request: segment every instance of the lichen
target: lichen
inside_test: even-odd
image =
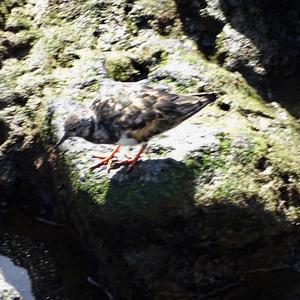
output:
[[[222,31],[221,33],[217,35],[215,43],[215,52],[211,58],[211,60],[216,62],[222,65],[225,59],[226,59],[227,53],[224,48],[224,44],[225,40],[224,34]]]
[[[0,3],[0,28],[7,26],[12,31],[6,31],[7,45],[27,50],[16,54],[6,46],[0,45],[0,55],[3,65],[0,71],[1,90],[26,91],[29,101],[23,106],[10,111],[9,118],[5,115],[4,121],[13,126],[17,116],[22,116],[22,121],[16,125],[18,131],[38,138],[30,140],[32,147],[37,143],[49,155],[59,190],[58,195],[67,208],[66,212],[85,243],[96,253],[100,262],[104,251],[115,258],[127,260],[125,249],[141,249],[141,257],[154,245],[160,248],[157,253],[159,264],[166,259],[158,253],[165,252],[170,263],[163,271],[173,270],[178,261],[178,271],[169,273],[175,288],[182,286],[182,269],[191,274],[197,274],[197,286],[203,284],[203,280],[211,280],[211,275],[218,266],[227,266],[225,256],[234,249],[236,253],[245,253],[244,249],[255,249],[255,243],[281,234],[287,227],[300,223],[299,197],[299,124],[284,109],[264,102],[255,90],[237,73],[231,73],[204,59],[195,42],[183,34],[175,2],[142,0],[130,1],[50,1],[43,16],[28,15],[22,1],[6,1]],[[147,78],[154,83],[167,83],[173,92],[192,93],[203,91],[215,92],[218,100],[186,122],[199,123],[217,133],[207,137],[205,129],[197,138],[207,140],[207,144],[201,148],[194,149],[182,160],[171,159],[173,151],[165,146],[159,147],[139,162],[130,174],[125,173],[124,167],[113,169],[108,176],[102,169],[90,171],[90,153],[79,140],[63,149],[52,150],[59,134],[57,129],[49,120],[49,113],[45,108],[53,99],[62,104],[69,99],[85,102],[93,99],[107,76],[115,80],[134,81]],[[207,256],[206,246],[213,250],[212,255],[221,259],[205,275],[202,269],[215,259]],[[137,264],[132,269],[125,262],[125,269],[133,273],[133,281],[138,277],[135,272],[143,273],[150,268]],[[223,60],[223,41],[220,35],[217,41],[217,53],[215,58]],[[125,244],[116,254],[108,246],[116,242]],[[142,285],[152,287],[153,296],[158,290],[151,280],[145,279]],[[109,281],[117,289],[122,285],[109,277]],[[155,271],[142,278],[152,278],[162,270]],[[195,141],[193,136],[185,142],[193,145]],[[174,299],[167,282],[163,290],[167,290]],[[112,237],[106,236],[109,231],[116,233]],[[170,145],[170,149],[182,146],[175,144]],[[102,62],[105,57],[106,75]],[[204,249],[204,255],[198,251],[193,249]],[[181,268],[186,261],[189,267]],[[176,275],[181,278],[174,284]],[[3,108],[1,115],[8,114]],[[248,267],[243,256],[242,263]],[[110,275],[116,271],[112,266]],[[131,230],[135,226],[138,234]],[[217,143],[210,143],[210,137]],[[177,249],[174,254],[170,249]]]
[[[110,77],[118,81],[130,81],[134,78],[139,74],[139,72],[133,65],[133,60],[125,54],[123,53],[118,53],[114,52],[116,53],[110,53],[110,54],[106,56],[105,63],[105,67]]]
[[[180,24],[178,21],[176,7],[173,1],[167,0],[160,1],[159,3],[147,0],[139,0],[131,4],[129,13],[127,17],[128,26],[132,31],[133,34],[137,34],[138,30],[146,29],[151,28],[158,32],[162,35],[169,35],[179,30]]]
[[[159,64],[162,64],[165,59],[166,61],[166,51],[161,47],[155,46],[151,47],[144,45],[142,46],[130,51],[115,51],[107,53],[105,57],[105,67],[110,77],[118,81],[134,81],[145,78],[151,70]]]
[[[106,197],[108,190],[110,186],[109,179],[106,177],[96,179],[91,172],[85,174],[85,178],[79,178],[77,172],[70,167],[70,182],[72,190],[76,197],[80,198],[80,195],[84,195],[89,198],[92,199],[94,204],[101,206],[105,204]],[[71,157],[68,157],[65,161],[66,166],[71,165]]]
[[[6,21],[7,17],[13,8],[17,6],[21,6],[25,4],[25,0],[2,0],[0,4],[0,29],[3,29]]]
[[[12,9],[10,14],[6,21],[5,25],[5,29],[10,31],[17,32],[21,30],[27,30],[31,29],[32,25],[32,21],[31,21],[29,12],[27,11],[22,7],[17,7]]]

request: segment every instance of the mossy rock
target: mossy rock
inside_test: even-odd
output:
[[[134,1],[130,6],[130,11],[128,17],[129,27],[135,32],[141,29],[153,28],[156,31],[163,35],[167,35],[180,28],[179,23],[177,17],[177,12],[175,2],[168,0],[161,1],[156,3],[152,1],[144,0],[140,0],[138,1]]]
[[[31,28],[32,24],[31,23],[30,15],[24,11],[24,8],[17,7],[17,8],[12,9],[11,13],[10,13],[9,17],[6,21],[5,26],[5,30],[15,32],[17,32],[21,30],[27,29],[27,30]]]
[[[29,164],[39,174],[41,165],[47,165],[53,173],[43,184],[53,184],[56,199],[63,204],[68,219],[85,248],[95,256],[96,279],[116,298],[128,299],[196,299],[239,280],[250,270],[272,267],[289,263],[298,240],[299,208],[299,124],[289,113],[277,104],[267,104],[238,73],[231,73],[204,59],[196,44],[178,30],[180,22],[174,1],[89,1],[50,1],[43,15],[31,15],[29,24],[18,19],[13,27],[16,32],[7,32],[10,44],[28,50],[20,56],[9,56],[8,47],[1,48],[3,65],[0,71],[0,89],[26,94],[24,103],[16,103],[12,93],[1,100],[1,118],[10,128],[8,135],[0,138],[5,147],[0,156],[10,154],[5,174],[12,172],[11,181],[30,178],[22,166]],[[151,85],[168,85],[171,91],[182,93],[215,92],[218,98],[215,104],[208,107],[186,123],[150,142],[149,150],[129,175],[125,168],[116,166],[107,175],[104,167],[91,173],[92,156],[103,150],[110,150],[104,145],[94,145],[77,139],[69,140],[60,151],[52,147],[62,133],[62,119],[77,106],[88,104],[103,86],[107,77],[121,81],[133,81],[148,78]],[[4,16],[0,22],[2,26],[16,12],[20,11],[20,18],[27,14],[5,0]],[[28,179],[33,186],[44,191],[39,181]],[[19,155],[25,150],[32,155],[30,161]],[[67,110],[57,114],[54,102]],[[69,100],[75,106],[68,106]]]
[[[105,61],[105,67],[110,77],[118,81],[131,81],[139,75],[139,71],[134,67],[132,58],[127,56],[126,53],[122,53],[114,52],[106,56]]]
[[[3,29],[5,25],[6,19],[7,19],[9,14],[14,7],[16,7],[21,6],[25,4],[25,1],[23,0],[20,1],[16,0],[2,0],[0,4],[0,29]]]
[[[165,59],[166,54],[165,50],[161,47],[156,46],[152,47],[144,46],[145,47],[140,47],[129,52],[122,51],[118,51],[108,52],[105,56],[105,68],[108,73],[109,77],[117,81],[133,81],[140,80],[146,78],[150,71]]]
[[[147,270],[143,285],[150,286],[146,292],[153,296],[161,295],[162,299],[175,297],[170,284],[181,293],[185,293],[187,299],[192,299],[194,294],[188,294],[189,286],[181,281],[192,271],[195,275],[190,278],[200,294],[206,289],[223,285],[239,278],[242,272],[251,268],[272,267],[275,261],[280,265],[290,260],[296,241],[292,235],[300,219],[300,207],[296,204],[300,189],[298,166],[300,162],[297,153],[299,146],[299,124],[280,107],[266,104],[240,75],[232,74],[202,60],[200,56],[195,56],[195,60],[208,80],[209,89],[220,92],[216,105],[207,108],[200,114],[151,143],[149,151],[131,173],[127,174],[125,168],[114,168],[108,176],[104,168],[91,172],[89,158],[97,150],[91,145],[73,140],[65,146],[66,152],[59,165],[63,177],[68,183],[68,197],[65,201],[70,204],[70,215],[76,227],[89,234],[93,245],[101,243],[102,239],[109,240],[109,245],[94,248],[102,255],[98,258],[104,270],[98,272],[99,279],[109,270],[105,260],[117,260],[121,269],[129,269],[136,279]],[[160,284],[162,277],[150,270],[159,269],[166,256],[171,257],[165,270],[167,287],[162,294]],[[132,286],[122,285],[123,276],[110,270],[113,282],[121,284],[116,293],[129,289],[129,294],[137,292]],[[175,51],[168,54],[168,65],[174,58],[184,60],[185,55],[180,55]],[[118,235],[110,239],[106,234],[119,227],[121,236],[127,236],[125,240]],[[114,242],[121,246],[121,259],[115,257],[113,253]],[[187,272],[176,264],[178,260],[187,267]],[[214,265],[213,272],[211,264],[213,258],[222,263]],[[271,246],[277,248],[273,256],[269,251]],[[281,246],[275,246],[284,232]],[[141,255],[139,260],[130,260],[136,255]],[[254,245],[251,254],[245,250]],[[191,249],[204,249],[196,254]],[[181,250],[188,254],[183,259]],[[238,259],[231,253],[239,253]],[[156,73],[158,69],[153,68],[151,72]],[[225,269],[218,267],[225,263]],[[241,273],[236,274],[236,267]],[[201,284],[196,284],[201,277]],[[173,254],[174,248],[179,250]]]

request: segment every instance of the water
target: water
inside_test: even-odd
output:
[[[5,256],[0,255],[0,290],[9,288],[10,287],[18,292],[20,296],[27,300],[36,300],[32,293],[32,289],[30,277],[28,272],[26,269],[16,265],[11,259]]]
[[[52,226],[38,222],[33,218],[21,212],[12,214],[0,215],[0,291],[1,289],[1,278],[7,283],[7,287],[11,286],[16,291],[26,300],[40,300],[44,299],[59,300],[92,300],[107,299],[102,294],[101,289],[90,284],[87,279],[91,272],[88,261],[83,252],[82,245],[78,244],[71,231],[67,226]]]

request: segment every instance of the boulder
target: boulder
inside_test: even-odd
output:
[[[32,213],[54,222],[69,222],[90,258],[93,278],[106,294],[117,299],[193,299],[208,296],[238,283],[248,274],[264,269],[274,269],[292,265],[294,252],[298,241],[300,178],[299,163],[299,123],[294,114],[280,101],[268,101],[250,85],[241,73],[243,68],[250,69],[254,75],[267,76],[271,65],[266,59],[267,55],[243,31],[239,31],[221,1],[208,1],[206,6],[199,1],[191,16],[182,11],[185,2],[163,1],[164,7],[147,0],[125,1],[48,1],[47,5],[37,1],[16,4],[0,13],[1,36],[8,40],[0,50],[0,90],[0,163],[2,172],[0,178],[1,200],[5,208],[14,207],[19,196],[32,208]],[[91,172],[90,167],[94,162],[92,155],[111,149],[109,145],[95,145],[74,137],[56,151],[53,146],[61,135],[64,117],[79,106],[89,105],[102,88],[108,88],[111,80],[129,81],[146,80],[148,84],[179,93],[212,92],[217,94],[217,101],[181,125],[151,140],[148,151],[130,174],[124,167],[114,167],[108,175],[104,167]],[[21,11],[20,16],[29,15],[27,23],[12,18]],[[278,46],[274,70],[284,53]],[[195,36],[201,28],[197,24],[206,25],[201,40]],[[231,1],[235,12],[251,5],[240,7]],[[217,25],[210,36],[209,25]],[[120,154],[124,156],[128,149],[124,148]],[[283,65],[288,66],[293,64],[288,60]],[[188,32],[188,24],[195,26]],[[206,8],[208,18],[203,15]],[[225,64],[226,69],[216,63]]]

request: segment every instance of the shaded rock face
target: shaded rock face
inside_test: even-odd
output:
[[[209,58],[214,60],[228,70],[240,72],[247,79],[248,83],[255,87],[265,100],[278,102],[291,112],[295,117],[299,118],[299,108],[300,104],[298,87],[299,77],[299,60],[300,46],[299,42],[300,30],[299,15],[300,9],[298,1],[275,1],[271,3],[267,1],[228,1],[224,0],[192,1],[178,0],[176,2],[185,33],[196,42],[199,49]]]
[[[1,134],[0,139],[0,143],[1,145],[7,140],[8,136],[8,128],[7,123],[6,125],[4,121],[1,121],[0,124],[0,130]]]
[[[32,294],[34,290],[37,299],[47,298],[48,297],[52,299],[60,299],[60,295],[62,295],[62,288],[57,277],[56,268],[55,264],[51,259],[49,252],[44,245],[37,245],[38,243],[17,235],[7,234],[3,234],[1,231],[1,245],[0,249],[1,255],[1,262],[6,263],[1,269],[1,282],[3,279],[3,286],[1,283],[1,289],[8,291],[2,291],[2,299],[15,300],[36,299]],[[15,267],[10,268],[9,265],[14,263]],[[29,272],[31,277],[32,282],[30,281]],[[43,277],[43,281],[39,279]]]
[[[300,9],[298,1],[273,1],[271,6],[268,1],[249,1],[245,0],[237,1],[215,0],[209,1],[190,1],[178,0],[177,3],[179,12],[184,25],[185,30],[191,37],[196,39],[199,48],[205,51],[205,47],[209,47],[209,40],[211,48],[206,51],[207,55],[211,55],[216,52],[216,56],[219,62],[231,70],[238,70],[251,79],[256,80],[267,75],[286,75],[295,72],[299,63],[299,53],[300,49],[299,40],[300,25],[299,20],[299,13]]]
[[[279,268],[291,263],[293,251],[299,236],[298,227],[300,216],[299,191],[299,123],[290,113],[276,102],[266,103],[238,72],[233,73],[220,67],[215,61],[232,71],[239,71],[254,81],[285,69],[290,63],[297,46],[285,49],[278,39],[296,42],[297,24],[288,31],[276,3],[269,11],[261,1],[255,6],[245,1],[150,1],[146,0],[126,1],[5,1],[0,6],[1,47],[0,94],[0,197],[3,210],[18,208],[25,202],[31,212],[54,223],[63,211],[90,257],[91,272],[105,294],[116,299],[196,299],[210,295],[239,282],[245,275],[258,269]],[[142,79],[152,86],[180,93],[217,92],[218,100],[193,118],[169,132],[152,140],[142,160],[129,175],[123,167],[114,167],[108,175],[103,167],[91,173],[92,155],[111,149],[108,145],[94,145],[77,138],[70,139],[57,151],[52,146],[61,135],[63,121],[70,111],[90,103],[109,80],[124,81],[136,81]],[[282,34],[276,35],[276,27],[271,26],[277,18],[283,27]],[[278,92],[277,100],[281,104],[285,96]],[[285,61],[283,49],[289,52]],[[126,148],[119,156],[125,158]],[[284,5],[284,11],[290,11],[290,7]]]
[[[180,17],[183,23],[183,27],[186,34],[196,41],[199,49],[204,52],[207,57],[211,58],[229,70],[240,72],[247,80],[261,94],[263,98],[269,101],[278,101],[299,119],[299,98],[298,93],[300,43],[299,45],[300,28],[299,15],[300,9],[298,1],[273,1],[272,5],[267,1],[228,1],[224,0],[192,1],[179,0],[176,1]],[[290,92],[278,92],[286,89]]]
[[[278,74],[285,75],[296,71],[299,64],[299,50],[300,52],[299,35],[300,26],[299,17],[300,7],[298,1],[273,1],[271,6],[267,1],[257,1],[253,2],[245,1],[220,1],[220,6],[224,14],[225,19],[234,29],[247,38],[251,40],[254,45],[258,50],[261,63],[268,75]]]

